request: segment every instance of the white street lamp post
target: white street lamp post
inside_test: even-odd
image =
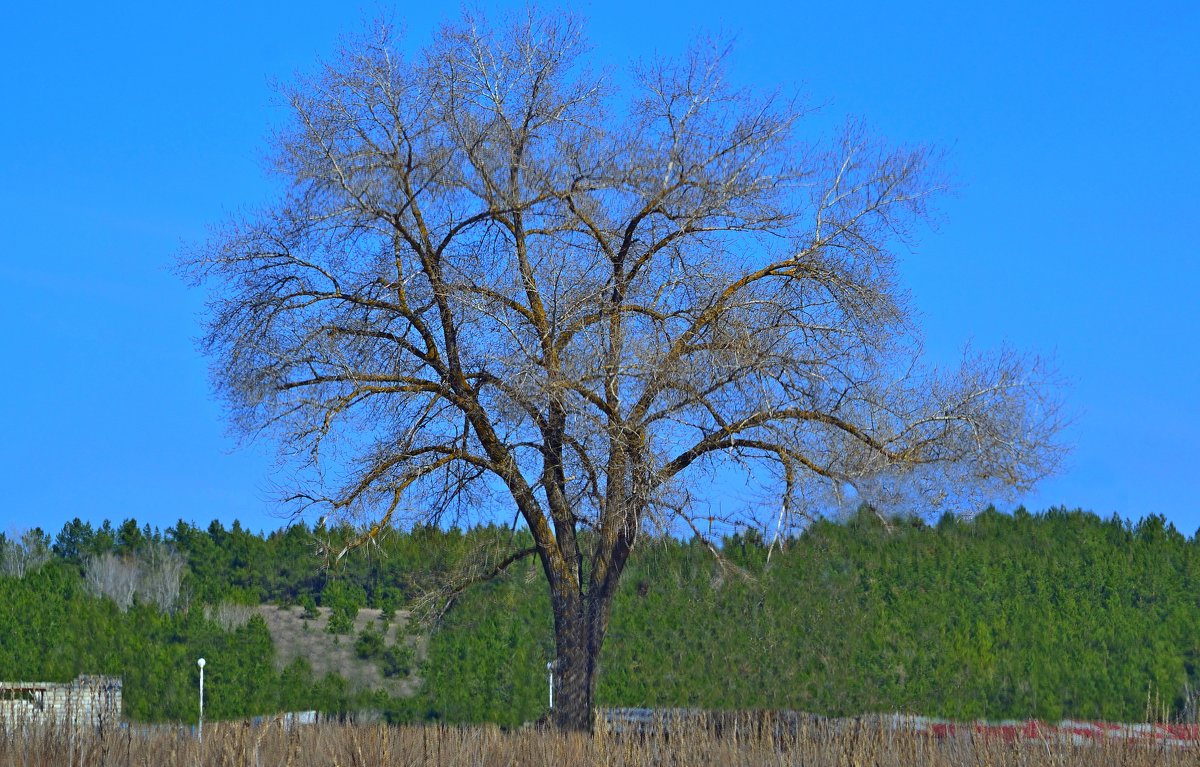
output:
[[[199,686],[199,706],[198,737],[202,743],[203,735],[203,721],[204,699],[204,670],[206,663],[205,658],[200,658],[197,662],[200,671]]]
[[[549,698],[549,708],[552,710],[554,706],[554,676],[553,669],[555,662],[550,660],[546,665],[548,676]]]

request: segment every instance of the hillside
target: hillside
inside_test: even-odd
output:
[[[1182,535],[1156,516],[1134,524],[1058,509],[1040,515],[984,513],[969,522],[947,517],[930,526],[914,519],[883,522],[866,513],[841,524],[821,522],[768,559],[762,540],[753,533],[725,540],[726,567],[715,563],[702,545],[668,539],[653,540],[635,557],[618,597],[604,654],[598,698],[601,705],[797,710],[839,716],[895,711],[956,718],[1082,718],[1133,721],[1155,716],[1195,719],[1200,655],[1200,541]],[[487,720],[515,724],[535,718],[545,710],[545,661],[553,657],[551,620],[536,565],[531,563],[505,579],[470,591],[432,638],[424,672],[428,714],[454,721]]]
[[[1056,508],[1042,514],[984,512],[971,521],[880,520],[867,512],[843,523],[821,522],[771,554],[754,533],[727,538],[720,564],[699,543],[650,538],[632,561],[615,607],[598,694],[601,705],[791,709],[834,715],[897,711],[951,717],[1138,720],[1153,712],[1194,719],[1200,674],[1200,544],[1153,516],[1134,524]],[[335,712],[369,707],[395,719],[483,720],[515,725],[541,716],[546,708],[546,663],[554,654],[549,609],[536,562],[521,562],[502,579],[467,590],[428,639],[417,636],[403,607],[479,553],[514,544],[507,529],[441,530],[424,528],[387,537],[372,557],[353,557],[333,572],[320,569],[313,541],[335,541],[350,531],[294,527],[263,536],[214,524],[204,531],[184,524],[160,533],[128,521],[118,527],[70,525],[34,557],[34,540],[4,543],[6,562],[21,552],[27,568],[7,568],[0,591],[0,678],[72,679],[77,673],[118,673],[126,679],[127,715],[135,719],[183,719],[194,716],[195,657],[210,660],[214,718],[312,707]],[[140,567],[144,577],[163,556],[158,546],[181,558],[179,598],[168,610],[155,605],[150,582],[126,605],[92,593],[97,557],[111,555],[110,567]],[[221,616],[238,604],[250,604],[234,622]]]
[[[408,611],[398,612],[394,621],[381,623],[382,610],[369,608],[358,610],[353,623],[352,636],[333,634],[328,631],[332,609],[316,608],[316,616],[310,619],[304,618],[304,608],[298,606],[286,608],[270,605],[262,605],[255,609],[264,620],[274,643],[276,668],[282,670],[298,659],[303,659],[311,666],[314,676],[320,678],[332,674],[345,680],[353,691],[385,690],[390,696],[412,697],[420,687],[420,680],[417,676],[385,677],[380,663],[370,658],[363,658],[356,652],[353,637],[361,636],[363,632],[374,631],[380,634],[384,649],[406,644],[414,649],[414,660],[424,654],[424,645],[403,632],[409,617]]]

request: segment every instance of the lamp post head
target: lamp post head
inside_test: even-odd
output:
[[[199,658],[197,662],[197,665],[202,669],[206,666],[206,662],[204,658]]]

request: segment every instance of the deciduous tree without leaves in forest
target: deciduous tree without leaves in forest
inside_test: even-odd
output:
[[[367,520],[361,544],[391,525],[435,521],[449,511],[521,518],[535,546],[496,552],[468,581],[497,574],[522,557],[539,557],[552,602],[557,650],[556,724],[569,729],[589,729],[599,656],[621,572],[647,526],[700,535],[710,510],[693,495],[722,466],[746,467],[775,500],[738,510],[739,518],[787,532],[847,489],[883,505],[906,501],[934,509],[1024,490],[1056,467],[1058,408],[1040,363],[1019,355],[972,356],[954,373],[927,371],[916,364],[920,344],[895,273],[895,253],[919,224],[935,182],[926,150],[883,147],[855,125],[823,144],[801,140],[804,111],[791,100],[731,86],[718,47],[699,45],[682,58],[638,65],[627,82],[592,71],[577,21],[534,11],[499,25],[472,16],[443,29],[427,48],[409,57],[383,31],[349,47],[319,73],[285,91],[293,113],[272,157],[287,189],[275,205],[234,220],[182,258],[184,271],[212,295],[204,348],[212,356],[214,380],[239,429],[271,435],[298,464],[296,497],[341,518]]]

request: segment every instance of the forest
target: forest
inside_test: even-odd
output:
[[[985,511],[969,519],[885,518],[865,509],[841,521],[818,521],[794,539],[769,543],[752,530],[725,537],[718,558],[699,542],[658,536],[642,541],[622,582],[602,660],[599,705],[794,710],[834,716],[896,711],[958,719],[1075,718],[1133,721],[1152,715],[1195,720],[1200,647],[1200,539],[1182,534],[1159,515],[1134,523],[1058,507],[1041,513]],[[37,528],[2,538],[0,589],[0,680],[66,681],[82,673],[122,676],[126,717],[135,721],[195,721],[196,657],[208,658],[206,716],[229,719],[288,710],[374,711],[392,721],[492,722],[512,727],[546,714],[546,664],[553,654],[550,607],[535,560],[517,564],[498,579],[469,588],[403,630],[421,634],[421,653],[407,661],[383,650],[375,628],[355,633],[351,619],[361,607],[381,610],[381,628],[464,572],[472,561],[501,545],[526,545],[526,532],[491,526],[466,530],[425,527],[389,533],[374,547],[327,566],[322,553],[355,531],[294,525],[264,534],[215,522],[203,529],[185,522],[161,531],[131,520],[94,526],[75,518],[54,535]],[[327,628],[388,676],[409,675],[420,682],[412,696],[356,687],[337,675],[318,675],[304,658],[280,665],[266,622],[258,614],[236,625],[221,620],[222,604],[332,610]]]

